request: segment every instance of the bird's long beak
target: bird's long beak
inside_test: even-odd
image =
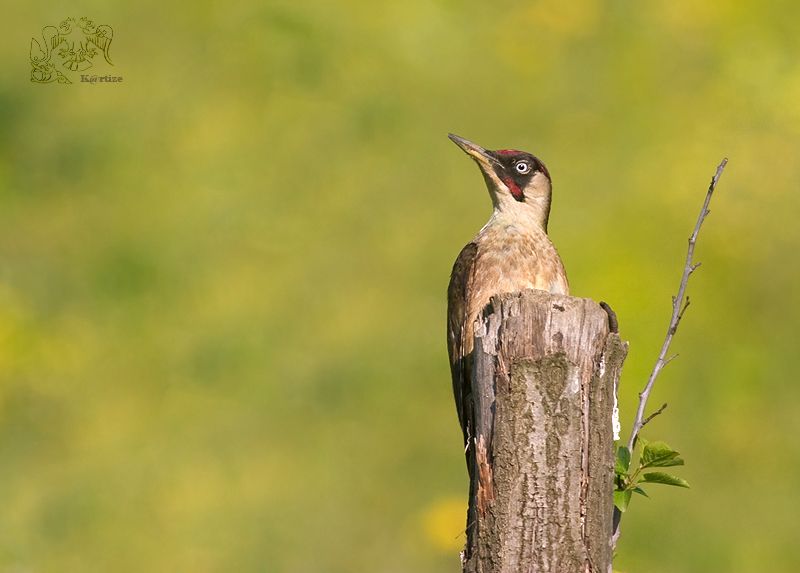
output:
[[[484,148],[466,139],[451,133],[447,136],[466,153],[475,159],[484,172],[490,172],[494,167],[499,165],[498,161]]]

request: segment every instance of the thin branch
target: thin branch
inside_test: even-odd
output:
[[[666,358],[664,362],[664,366],[665,366],[671,362],[673,360],[679,356],[679,354],[677,353]]]
[[[678,324],[682,318],[684,313],[690,304],[690,299],[688,295],[687,295],[683,306],[678,315]],[[697,267],[693,264],[693,268]]]
[[[677,354],[667,357],[670,345],[685,311],[690,304],[689,297],[685,295],[689,277],[701,264],[693,262],[694,249],[701,226],[709,212],[709,206],[711,198],[728,160],[724,158],[717,168],[715,173],[710,182],[704,202],[693,231],[689,239],[687,256],[678,292],[672,299],[672,313],[666,336],[653,369],[644,388],[639,395],[639,403],[628,443],[628,450],[632,452],[642,428],[654,418],[663,412],[667,405],[666,403],[655,412],[646,418],[644,417],[649,397],[656,379],[663,368],[677,356]],[[620,527],[621,513],[615,506],[613,514],[613,532],[611,542],[612,550],[616,548],[621,532]]]
[[[642,423],[642,427],[646,426],[650,421],[662,413],[667,407],[667,403],[665,402],[660,408],[651,414],[646,418],[644,419]]]
[[[704,202],[693,231],[689,239],[686,259],[678,291],[673,298],[672,314],[665,338],[656,362],[645,386],[639,395],[639,402],[628,442],[628,448],[632,451],[634,445],[643,426],[655,415],[663,411],[663,407],[652,416],[645,420],[645,413],[648,400],[655,382],[659,374],[668,361],[667,356],[670,346],[684,312],[689,305],[689,299],[685,295],[690,275],[696,270],[700,263],[693,263],[694,248],[702,225],[709,212],[709,206],[713,193],[728,161],[726,157],[718,166],[715,173],[710,182]]]

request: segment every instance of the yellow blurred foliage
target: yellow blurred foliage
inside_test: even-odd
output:
[[[111,56],[122,84],[32,84],[27,76],[29,40],[68,15],[43,0],[32,0],[14,12],[0,41],[0,303],[0,504],[0,571],[98,572],[438,573],[457,570],[466,517],[462,441],[452,403],[443,320],[448,276],[457,252],[489,217],[490,201],[478,171],[445,137],[451,130],[490,148],[515,147],[541,155],[554,178],[551,230],[576,294],[609,301],[631,346],[620,390],[623,423],[627,421],[664,329],[686,241],[712,170],[725,154],[730,158],[695,255],[702,264],[689,288],[692,302],[653,400],[671,404],[646,430],[682,451],[690,492],[650,491],[628,511],[616,567],[627,572],[800,572],[796,530],[800,465],[797,355],[800,214],[800,4],[781,2],[555,0],[474,2],[456,0],[256,2],[135,3],[110,0],[89,17],[114,28]]]
[[[456,552],[463,548],[465,540],[464,532],[466,515],[466,505],[464,499],[453,497],[444,497],[434,501],[425,509],[421,517],[421,526],[427,541],[438,551],[450,553]]]

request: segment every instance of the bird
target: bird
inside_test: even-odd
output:
[[[569,286],[563,263],[547,232],[551,203],[552,186],[549,172],[542,161],[530,153],[513,149],[488,150],[460,136],[449,134],[449,138],[476,162],[484,178],[493,206],[493,211],[488,221],[472,240],[461,250],[453,266],[448,288],[447,321],[447,337],[453,388],[459,423],[462,429],[471,489],[471,514],[473,497],[491,497],[491,491],[481,490],[492,486],[481,478],[476,482],[476,468],[481,473],[481,458],[487,455],[475,438],[475,415],[471,384],[472,354],[475,321],[493,296],[530,289],[537,289],[565,295],[569,295]],[[470,456],[470,447],[478,450]]]

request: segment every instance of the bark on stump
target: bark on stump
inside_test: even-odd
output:
[[[493,298],[476,323],[472,385],[476,426],[469,454],[477,477],[472,485],[464,562],[465,573],[611,573],[611,559],[613,468],[614,461],[612,423],[616,384],[628,349],[616,333],[609,332],[609,318],[605,311],[592,300],[530,290]]]

